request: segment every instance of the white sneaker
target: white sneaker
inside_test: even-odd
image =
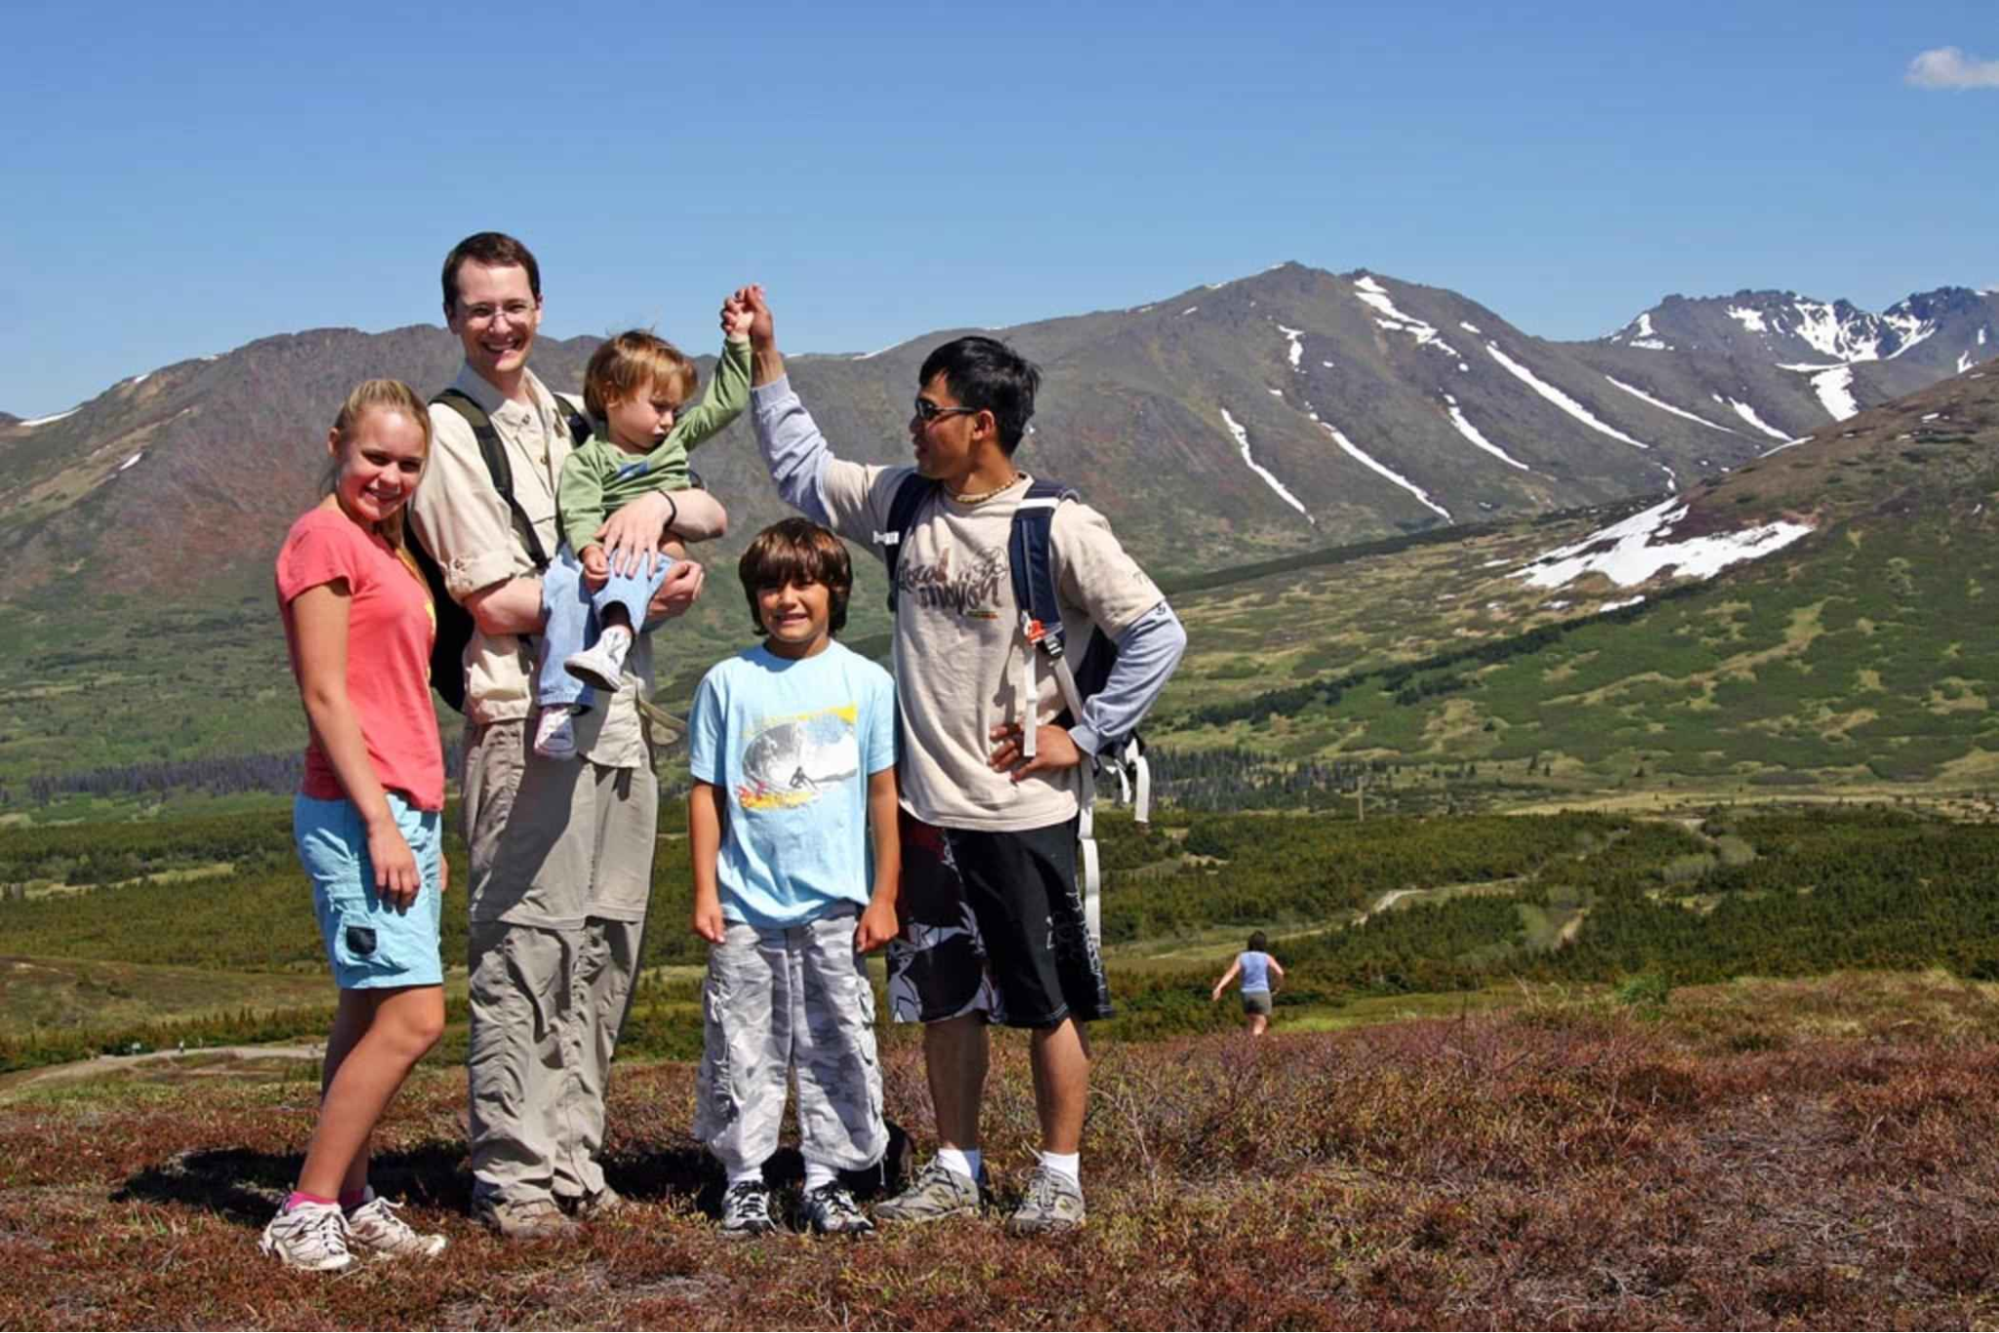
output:
[[[576,758],[577,746],[573,725],[575,710],[567,706],[556,706],[543,709],[541,713],[533,744],[534,752],[541,757],[556,760],[568,760]]]
[[[346,1269],[354,1260],[347,1244],[346,1221],[338,1205],[303,1202],[274,1216],[263,1231],[259,1247],[264,1254],[276,1257],[290,1267],[309,1271],[334,1272]]]
[[[624,663],[632,641],[631,632],[615,626],[602,632],[597,643],[588,649],[565,658],[564,666],[568,673],[597,690],[615,692],[619,684]]]
[[[447,1247],[447,1237],[441,1234],[424,1234],[418,1232],[396,1214],[400,1206],[376,1195],[346,1217],[348,1240],[354,1248],[370,1251],[377,1258],[427,1258],[437,1256]]]

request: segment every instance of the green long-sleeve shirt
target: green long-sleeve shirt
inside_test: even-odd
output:
[[[573,553],[597,541],[595,534],[608,515],[641,494],[684,489],[690,484],[689,451],[723,429],[744,410],[750,396],[751,352],[747,339],[729,339],[699,403],[677,419],[666,438],[647,455],[632,455],[598,433],[571,454],[561,468],[557,494],[560,530]]]

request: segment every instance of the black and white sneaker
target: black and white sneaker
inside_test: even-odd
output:
[[[806,1192],[803,1209],[804,1218],[811,1230],[821,1234],[865,1235],[874,1232],[875,1226],[861,1210],[850,1192],[835,1181]]]
[[[742,1182],[729,1187],[723,1197],[720,1230],[728,1238],[750,1238],[769,1234],[777,1229],[771,1214],[769,1190],[761,1180]]]

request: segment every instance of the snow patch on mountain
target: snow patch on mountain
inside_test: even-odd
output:
[[[1445,393],[1448,417],[1458,432],[1475,446],[1518,470],[1531,471],[1526,464],[1514,458],[1481,434],[1467,419],[1454,396]]]
[[[128,470],[142,459],[145,451],[141,450],[135,453],[121,463],[114,471],[114,475]]]
[[[1891,354],[1889,360],[1898,357],[1925,341],[1937,332],[1938,325],[1933,321],[1925,320],[1917,316],[1910,310],[1907,302],[1903,302],[1885,312],[1881,319],[1900,335],[1901,345]]]
[[[1225,425],[1237,442],[1243,460],[1248,467],[1270,486],[1278,496],[1304,516],[1311,525],[1316,526],[1316,520],[1301,502],[1282,483],[1268,468],[1258,463],[1253,457],[1247,431],[1224,407],[1220,414]]]
[[[1962,374],[1968,370],[1974,363],[1970,351],[1966,350],[1960,353],[1955,373]]]
[[[67,418],[81,410],[81,404],[64,412],[21,421],[17,425],[22,428],[32,428],[54,423]]]
[[[1651,446],[1628,435],[1600,420],[1581,404],[1558,388],[1538,378],[1532,371],[1503,352],[1492,342],[1487,342],[1486,349],[1502,366],[1545,399],[1592,429],[1640,449],[1649,450]]]
[[[1481,330],[1468,322],[1460,321],[1459,327],[1463,330],[1472,334],[1482,336]]]
[[[1323,421],[1316,421],[1320,428],[1327,433],[1343,451],[1369,469],[1409,493],[1425,506],[1448,521],[1452,520],[1449,511],[1431,499],[1423,488],[1392,470],[1357,447],[1337,428]]]
[[[1859,406],[1851,391],[1854,372],[1850,366],[1839,366],[1820,370],[1812,376],[1812,386],[1822,404],[1835,420],[1843,421],[1857,414]]]
[[[1696,414],[1668,403],[1606,374],[1605,378],[1617,388],[1655,407],[1720,432],[1740,435],[1736,430],[1710,421]]]
[[[1370,275],[1361,277],[1353,283],[1359,299],[1378,312],[1375,322],[1382,328],[1410,333],[1419,346],[1432,346],[1454,357],[1461,355],[1441,339],[1436,328],[1399,310],[1383,285]]]
[[[1620,587],[1636,587],[1671,567],[1680,578],[1708,579],[1731,565],[1773,554],[1812,532],[1810,526],[1781,520],[1733,532],[1671,541],[1673,527],[1686,518],[1690,506],[1674,498],[1574,542],[1541,555],[1508,576],[1524,579],[1530,587],[1551,591],[1591,573],[1600,573]]]
[[[1302,343],[1303,330],[1290,328],[1279,324],[1277,328],[1286,338],[1288,342],[1287,356],[1291,367],[1294,371],[1300,370],[1303,352]]]
[[[1792,303],[1800,321],[1796,329],[1797,336],[1821,353],[1843,362],[1880,360],[1880,329],[1872,319],[1844,321],[1833,304],[1798,298]]]
[[[1793,437],[1771,426],[1760,418],[1750,404],[1729,398],[1727,405],[1754,428],[1768,436],[1784,442],[1789,442]]]
[[[1761,313],[1753,308],[1730,306],[1726,312],[1729,317],[1738,321],[1749,332],[1763,333],[1769,330]]]
[[[1623,341],[1630,335],[1628,345],[1635,348],[1669,351],[1674,349],[1659,337],[1653,327],[1650,312],[1643,312],[1630,326],[1609,338],[1612,343]]]

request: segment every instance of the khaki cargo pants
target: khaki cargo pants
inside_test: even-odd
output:
[[[464,789],[471,866],[469,956],[471,1162],[475,1196],[517,1204],[552,1197],[584,1199],[605,1187],[601,1164],[609,1070],[638,969],[657,818],[657,787],[651,769],[615,769],[580,761],[556,762],[535,757],[526,744],[526,722],[467,726]]]

